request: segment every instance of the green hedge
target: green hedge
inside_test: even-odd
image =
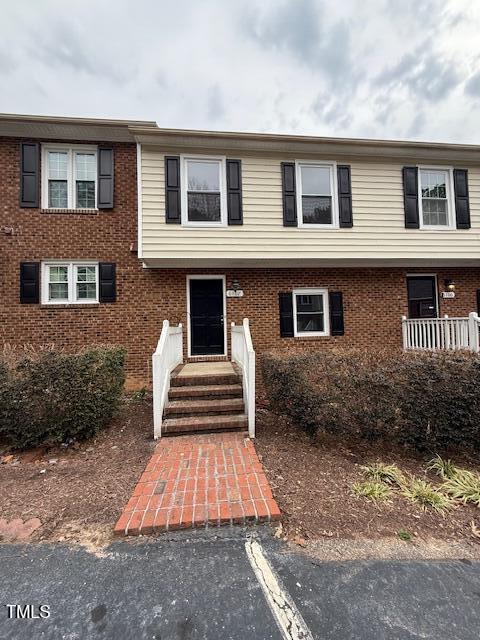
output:
[[[262,360],[262,369],[265,387],[271,405],[278,412],[288,416],[310,433],[324,432],[344,437],[357,437],[370,440],[381,439],[415,446],[419,449],[480,448],[480,358],[466,352],[406,354],[351,352],[324,352],[295,356],[265,355]]]
[[[50,348],[34,352],[13,353],[5,351],[0,356],[0,438],[15,448],[25,448],[45,443],[56,443],[72,439],[82,439],[90,437],[99,431],[108,422],[119,406],[125,378],[124,373],[125,350],[120,347],[94,347],[72,354]]]

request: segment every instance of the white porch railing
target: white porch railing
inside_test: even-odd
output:
[[[170,374],[178,365],[183,363],[183,346],[182,323],[175,327],[171,327],[168,320],[164,320],[161,333],[156,350],[152,357],[153,408],[154,426],[154,439],[161,437],[161,432],[163,413],[164,408],[167,398],[170,385]]]
[[[244,318],[242,325],[236,326],[233,322],[231,326],[231,347],[232,361],[236,363],[242,370],[245,409],[248,419],[248,429],[250,438],[255,438],[255,353],[252,342],[249,325],[249,320]]]
[[[420,319],[407,319],[404,315],[402,319],[403,349],[408,350],[457,350],[464,349],[479,353],[479,339],[480,319],[476,312],[471,312],[468,317],[450,318],[446,316],[442,318]]]

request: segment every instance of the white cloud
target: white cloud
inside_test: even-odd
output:
[[[154,119],[164,127],[270,131],[325,135],[394,138],[415,138],[479,143],[478,106],[480,95],[480,4],[469,0],[372,0],[368,2],[328,0],[245,0],[235,3],[223,0],[178,0],[174,3],[145,0],[90,0],[66,4],[59,0],[29,0],[13,3],[2,0],[0,36],[0,111],[10,112]]]

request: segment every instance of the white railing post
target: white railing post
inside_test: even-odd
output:
[[[471,351],[479,353],[480,348],[479,330],[480,324],[480,320],[478,314],[475,312],[470,312],[468,319],[468,329],[469,343]]]
[[[407,320],[406,316],[402,316],[402,331],[403,345],[403,349],[405,350],[409,348],[408,341],[408,333]]]
[[[247,357],[247,367],[248,371],[247,375],[248,395],[248,406],[247,410],[249,435],[250,439],[255,437],[255,378],[256,372],[255,353],[252,342],[249,325],[249,320],[245,318],[243,324]]]
[[[249,325],[249,320],[245,318],[241,326],[236,326],[231,322],[231,348],[232,360],[242,369],[243,393],[244,401],[248,424],[249,438],[255,438],[255,353],[252,342]]]
[[[164,320],[162,324],[162,331],[157,346],[156,350],[152,357],[153,412],[154,430],[154,439],[161,437],[161,431],[163,416],[163,411],[167,400],[170,383],[170,374],[179,364],[183,363],[183,332],[181,323],[176,327],[171,327],[168,320]]]

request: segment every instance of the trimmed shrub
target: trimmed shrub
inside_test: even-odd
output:
[[[72,354],[50,348],[34,352],[24,351],[20,354],[5,351],[0,356],[0,438],[15,448],[25,448],[46,443],[51,444],[73,439],[84,439],[92,436],[105,426],[118,408],[121,398],[125,378],[124,373],[125,350],[120,347],[94,347]]]
[[[412,445],[419,449],[447,449],[451,447],[480,448],[480,358],[467,352],[402,354],[390,354],[378,352],[333,351],[290,356],[267,354],[262,359],[262,370],[266,391],[272,407],[289,417],[310,433],[324,432],[346,437],[357,437],[370,440],[381,439]]]

